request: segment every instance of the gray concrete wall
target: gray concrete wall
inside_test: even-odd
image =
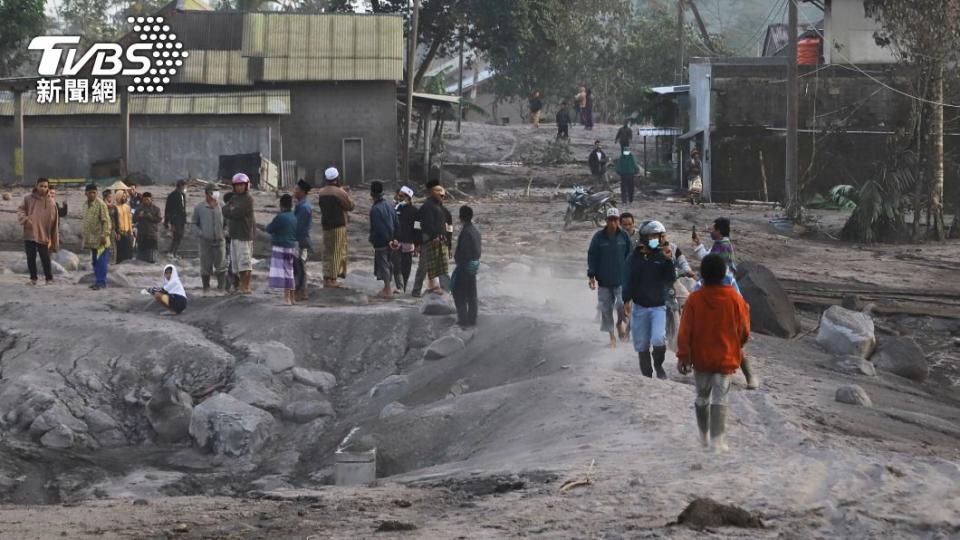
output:
[[[129,171],[144,172],[159,184],[172,184],[178,179],[189,177],[216,179],[219,154],[260,152],[267,156],[271,154],[270,127],[278,124],[275,116],[133,116],[131,120],[131,135]],[[93,161],[120,157],[120,133],[115,116],[94,116],[26,117],[25,172],[28,179],[43,176],[59,178],[85,178]],[[12,152],[15,140],[10,117],[0,119],[0,173],[0,183],[13,181]]]
[[[283,86],[291,91],[291,115],[281,117],[280,122],[284,160],[294,160],[306,169],[306,178],[322,182],[324,169],[332,165],[341,168],[341,151],[343,138],[363,138],[365,181],[376,179],[390,181],[396,180],[398,152],[396,84],[389,81],[365,82],[297,83]],[[348,178],[348,183],[354,184],[358,178]]]

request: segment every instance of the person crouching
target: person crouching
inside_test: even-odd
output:
[[[728,267],[720,255],[710,254],[702,260],[701,271],[704,287],[690,294],[684,306],[678,337],[678,370],[685,374],[694,371],[696,392],[695,409],[701,444],[705,446],[712,445],[714,451],[721,452],[728,450],[725,438],[725,429],[727,410],[727,397],[733,373],[739,369],[742,361],[742,348],[750,336],[750,319],[749,310],[743,299],[732,286],[723,284]]]
[[[156,301],[165,307],[174,314],[180,314],[187,308],[187,299],[185,290],[180,280],[176,267],[172,263],[165,266],[163,273],[163,287],[153,287],[148,291]]]

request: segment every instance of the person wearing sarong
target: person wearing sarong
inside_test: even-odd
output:
[[[285,194],[279,199],[280,211],[266,229],[271,236],[272,246],[272,253],[268,280],[270,288],[284,289],[284,303],[288,305],[294,305],[295,298],[294,260],[297,256],[298,249],[296,235],[297,219],[293,212],[293,200],[291,195]]]
[[[343,287],[337,280],[346,278],[347,268],[347,213],[354,209],[354,203],[340,184],[340,176],[338,170],[334,167],[329,167],[324,173],[326,185],[318,191],[318,207],[321,213],[321,225],[323,232],[323,281],[324,287]]]
[[[390,256],[390,252],[399,250],[399,244],[396,238],[399,221],[396,211],[383,197],[383,183],[379,181],[372,181],[370,193],[373,203],[369,212],[370,228],[368,239],[374,249],[374,273],[377,280],[383,281],[384,285],[378,296],[382,298],[392,298],[393,292],[391,285],[392,274],[398,270],[392,267]]]
[[[421,252],[421,263],[426,265],[425,274],[429,281],[427,292],[441,293],[449,280],[449,261],[451,254],[452,224],[452,217],[447,209],[442,205],[446,190],[435,180],[427,184],[429,197],[420,208],[420,221],[421,230],[424,240]]]
[[[162,222],[162,218],[159,207],[153,204],[152,194],[148,191],[142,194],[140,206],[134,215],[133,219],[136,225],[137,259],[143,261],[153,263],[157,262],[158,256],[158,225]]]

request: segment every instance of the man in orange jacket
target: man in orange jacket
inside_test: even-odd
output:
[[[695,373],[696,398],[695,403],[696,415],[702,446],[712,445],[713,451],[722,452],[728,450],[725,440],[725,428],[727,408],[727,397],[733,373],[739,369],[742,361],[742,348],[750,336],[750,319],[748,306],[732,286],[723,284],[727,269],[725,261],[719,255],[711,254],[703,258],[701,265],[701,275],[705,286],[690,295],[685,303],[678,336],[678,368],[681,373],[689,373],[692,368]]]

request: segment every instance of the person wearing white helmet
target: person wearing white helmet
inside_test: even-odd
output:
[[[340,184],[341,179],[338,170],[334,167],[329,167],[324,171],[325,185],[318,192],[318,207],[321,213],[321,224],[323,232],[323,282],[325,287],[341,287],[338,280],[346,277],[347,269],[347,213],[354,209],[354,203]]]
[[[223,207],[222,213],[227,222],[230,239],[230,261],[233,271],[239,275],[239,292],[243,294],[251,294],[253,243],[256,232],[253,197],[249,192],[250,177],[243,173],[237,173],[232,177],[233,195]]]
[[[660,235],[666,231],[662,224],[656,221],[650,221],[640,231],[640,243],[627,258],[622,293],[625,311],[631,318],[631,328],[634,347],[638,354],[640,370],[644,376],[652,377],[655,368],[658,378],[666,380],[667,376],[663,368],[666,351],[667,288],[672,286],[676,279],[672,248],[668,245],[660,247]],[[652,351],[653,366],[651,366],[651,345]]]
[[[631,244],[629,236],[620,226],[620,214],[618,208],[608,208],[606,215],[606,227],[594,234],[588,249],[588,285],[591,290],[597,290],[598,298],[598,309],[601,314],[601,331],[608,332],[611,348],[616,348],[617,337],[614,331],[614,309],[618,314],[618,320],[624,321],[622,297],[622,278],[625,268],[625,262],[630,252]],[[626,340],[626,325],[621,322],[616,328],[621,339]]]

